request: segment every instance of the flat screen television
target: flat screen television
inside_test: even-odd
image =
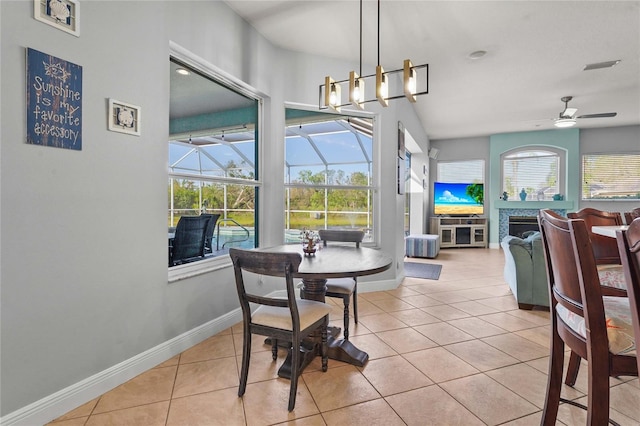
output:
[[[434,182],[434,215],[440,215],[459,216],[482,215],[484,212],[484,189],[482,183],[456,183]]]

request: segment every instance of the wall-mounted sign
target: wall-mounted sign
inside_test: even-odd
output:
[[[27,143],[68,149],[81,150],[82,146],[82,67],[56,57],[28,48],[27,53],[27,76],[26,80],[27,88]]]

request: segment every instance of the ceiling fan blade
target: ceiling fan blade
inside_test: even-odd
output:
[[[609,113],[604,113],[590,114],[578,116],[577,118],[601,118],[614,117],[618,114],[615,112],[611,112]]]

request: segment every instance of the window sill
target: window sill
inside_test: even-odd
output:
[[[224,255],[215,258],[202,260],[182,265],[178,265],[170,268],[168,268],[168,283],[173,283],[196,276],[227,268],[232,266],[229,255]]]

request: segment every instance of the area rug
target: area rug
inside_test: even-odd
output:
[[[408,277],[422,278],[425,279],[438,280],[442,269],[442,265],[426,263],[408,262],[404,261],[404,266],[405,276]]]

